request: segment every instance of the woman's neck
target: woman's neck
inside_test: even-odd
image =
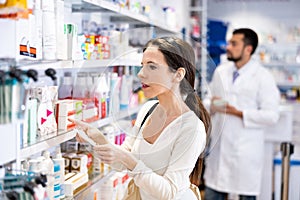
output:
[[[189,109],[188,107],[182,99],[183,98],[179,95],[174,93],[171,94],[173,95],[168,94],[166,95],[162,95],[158,96],[159,104],[162,109],[163,107],[163,109],[167,116],[179,116],[184,113],[188,111],[189,111]]]

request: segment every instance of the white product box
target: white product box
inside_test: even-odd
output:
[[[65,196],[73,196],[74,194],[77,190],[79,188],[83,185],[87,183],[89,179],[88,178],[88,174],[86,173],[79,173],[74,176],[73,175],[70,179],[66,180],[64,184],[65,188]]]
[[[67,119],[73,119],[82,120],[82,101],[78,100],[58,100],[56,104],[56,120],[58,125],[58,129],[61,131],[66,131],[75,127],[75,124],[71,122]]]
[[[76,125],[67,119],[75,119],[75,115],[70,115],[72,116],[65,116],[59,117],[57,118],[58,130],[61,131],[66,131],[74,128],[75,126]]]
[[[59,117],[65,117],[70,116],[76,114],[76,115],[80,115],[80,113],[82,113],[83,102],[80,100],[58,100],[56,103],[56,116]]]
[[[0,46],[0,57],[3,58],[10,58],[18,60],[24,59],[28,59],[35,60],[36,58],[37,50],[34,41],[30,41],[30,39],[34,38],[29,35],[34,31],[30,31],[30,28],[35,25],[27,19],[21,19],[17,20],[9,19],[0,19],[0,27],[6,27],[1,29]]]
[[[88,158],[86,154],[77,154],[76,156],[72,157],[71,164],[71,172],[86,173],[87,173],[87,170]]]
[[[118,193],[119,181],[117,176],[115,175],[114,175],[111,177],[103,183],[103,185],[100,189],[101,200],[102,199],[116,199]]]
[[[81,112],[83,113],[82,119],[88,121],[92,119],[98,118],[97,117],[98,113],[98,109],[96,107],[92,107],[94,108],[85,109]]]

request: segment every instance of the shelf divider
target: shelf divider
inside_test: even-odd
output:
[[[64,133],[60,133],[56,136],[53,136],[52,138],[45,140],[42,141],[29,146],[21,149],[19,158],[22,159],[24,159],[30,156],[48,149],[54,146],[58,145],[75,137],[76,135],[76,131],[74,130],[72,130]]]

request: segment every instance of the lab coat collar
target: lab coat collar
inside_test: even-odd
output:
[[[256,65],[255,62],[256,62],[252,57],[244,66],[239,69],[237,69],[235,65],[232,65],[232,73],[237,70],[238,70],[239,76],[241,76],[243,74],[251,74],[255,72],[257,67],[258,67],[258,62]]]

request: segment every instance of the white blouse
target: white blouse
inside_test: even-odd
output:
[[[196,198],[192,191],[189,189],[190,183],[189,176],[193,169],[200,154],[204,149],[206,142],[206,137],[205,128],[203,122],[191,111],[184,113],[173,121],[162,131],[160,135],[153,144],[148,143],[143,137],[142,134],[143,126],[139,132],[139,129],[142,121],[149,110],[157,101],[152,101],[146,102],[140,111],[137,118],[132,136],[127,137],[122,146],[124,148],[133,153],[138,160],[136,167],[127,173],[133,178],[135,183],[140,189],[141,196],[143,200],[151,200],[164,199],[168,200],[175,199],[186,199],[191,200]]]

